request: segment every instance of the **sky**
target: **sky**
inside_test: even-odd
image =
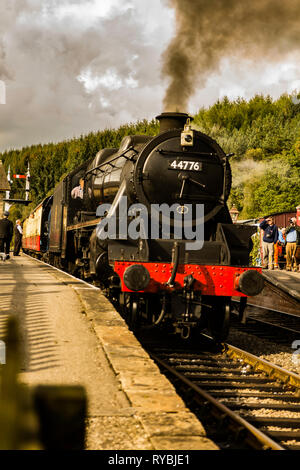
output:
[[[176,17],[173,0],[1,0],[0,7],[0,151],[39,143],[56,142],[107,128],[116,128],[123,124],[144,119],[151,119],[162,112],[165,93],[169,82],[169,76],[162,72],[165,52],[176,33]],[[275,98],[286,92],[290,93],[300,89],[299,57],[296,50],[285,48],[283,54],[274,61],[260,57],[256,60],[247,56],[239,57],[225,50],[216,67],[211,69],[199,86],[195,82],[192,95],[185,102],[183,112],[195,113],[202,106],[208,106],[226,95],[232,99],[240,96],[248,99],[257,93],[269,94]],[[200,57],[197,69],[202,70]],[[197,55],[193,55],[193,60],[198,61]],[[185,47],[188,52],[189,46],[188,42]],[[188,0],[193,2],[202,0]]]

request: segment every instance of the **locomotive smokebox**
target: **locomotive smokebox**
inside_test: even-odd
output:
[[[156,117],[156,118],[160,123],[160,132],[169,131],[167,130],[174,129],[183,129],[186,122],[188,118],[192,121],[194,119],[187,114],[188,113],[170,112],[165,112]]]

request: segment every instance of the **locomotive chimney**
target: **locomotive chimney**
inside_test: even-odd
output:
[[[183,129],[186,122],[188,118],[192,121],[194,119],[187,114],[188,113],[170,112],[165,112],[156,117],[156,118],[160,123],[160,132],[163,132],[172,129]]]

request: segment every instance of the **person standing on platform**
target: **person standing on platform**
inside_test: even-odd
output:
[[[269,268],[270,270],[274,269],[274,245],[278,240],[278,228],[274,223],[272,217],[269,217],[261,222],[259,226],[264,232],[262,244],[263,248],[263,263],[262,268],[265,269]]]
[[[300,227],[296,224],[297,220],[296,217],[290,218],[290,225],[286,229],[286,270],[290,272],[293,268],[293,271],[297,271],[298,265],[296,255],[297,245],[300,245]]]
[[[278,239],[277,243],[274,244],[274,269],[280,269],[279,266],[279,257],[283,256],[283,251],[285,244],[285,228],[281,228],[283,229],[279,229],[278,234]]]
[[[16,224],[14,230],[14,250],[13,255],[16,256],[20,256],[20,251],[22,244],[22,236],[23,232],[21,224],[21,221],[18,219],[16,222]]]
[[[13,224],[8,218],[9,214],[8,210],[3,213],[3,217],[0,221],[0,252],[5,253],[6,255],[6,259],[10,259],[9,251],[10,253],[10,245],[13,234]]]

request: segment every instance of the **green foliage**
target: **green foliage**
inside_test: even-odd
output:
[[[258,228],[257,231],[252,237],[253,248],[252,249],[250,255],[250,265],[253,266],[257,266],[258,264],[258,260],[260,257],[260,231]]]
[[[249,148],[245,153],[245,157],[246,159],[259,160],[263,160],[264,156],[263,150],[260,148]]]
[[[26,173],[28,162],[30,163],[31,177],[31,197],[32,203],[28,207],[20,206],[12,206],[11,213],[14,219],[21,216],[26,217],[37,204],[47,196],[51,194],[54,188],[61,179],[64,176],[85,161],[93,158],[100,149],[105,148],[118,148],[124,136],[138,134],[156,135],[158,132],[158,125],[154,120],[150,122],[145,120],[132,124],[124,125],[117,129],[100,131],[96,133],[89,133],[88,135],[55,144],[51,143],[44,145],[39,144],[24,148],[20,150],[14,150],[3,152],[0,156],[6,169],[10,166],[14,173]],[[24,199],[24,180],[14,180],[11,197]]]
[[[233,176],[233,184],[228,206],[235,204],[240,212],[239,218],[251,218],[277,211],[294,210],[300,202],[300,105],[295,98],[296,92],[291,95],[285,94],[275,101],[269,96],[258,95],[247,101],[241,98],[231,101],[226,97],[207,109],[202,108],[194,117],[193,126],[215,139],[227,154],[234,153],[230,160]],[[118,129],[108,129],[58,143],[40,144],[18,150],[5,151],[0,157],[6,168],[10,165],[14,173],[25,173],[29,161],[32,175],[31,184],[31,194],[32,204],[27,207],[19,206],[14,209],[16,218],[27,215],[45,196],[50,195],[57,183],[69,172],[85,161],[94,157],[101,148],[118,148],[124,136],[137,134],[156,135],[158,131],[158,123],[154,120],[150,122],[144,120],[122,126]],[[24,181],[16,181],[13,186],[14,197],[24,198]]]
[[[231,159],[233,178],[233,184],[231,194],[228,202],[229,206],[235,204],[241,212],[239,218],[244,219],[257,217],[269,213],[289,210],[293,211],[300,202],[300,104],[295,100],[296,94],[291,95],[284,94],[277,100],[259,95],[248,101],[241,99],[231,101],[226,97],[212,106],[208,109],[201,109],[195,117],[195,124],[199,129],[213,137],[226,152],[235,154]]]

